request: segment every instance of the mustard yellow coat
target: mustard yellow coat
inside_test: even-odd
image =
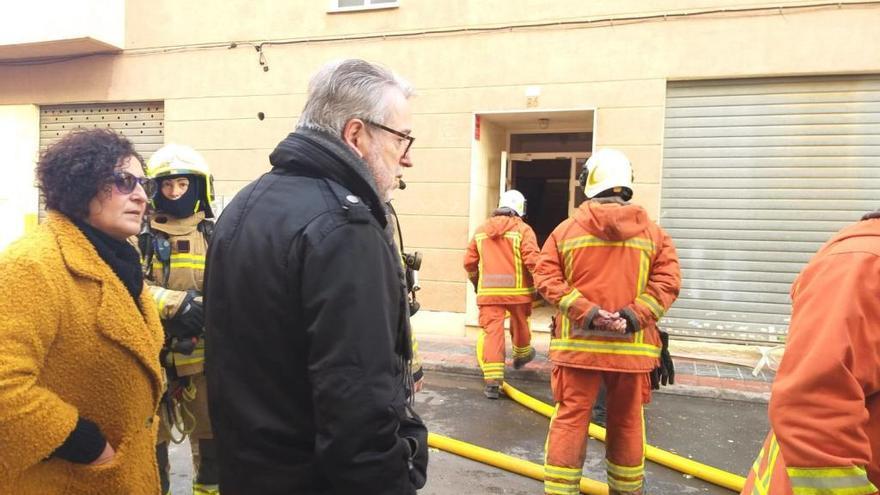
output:
[[[0,495],[56,494],[153,495],[160,492],[155,450],[158,420],[155,416],[163,386],[158,357],[162,343],[162,330],[156,307],[147,290],[141,293],[138,309],[128,291],[77,227],[61,214],[50,211],[48,221],[0,254]],[[79,415],[96,423],[118,454],[111,462],[97,468],[48,457],[72,432]]]

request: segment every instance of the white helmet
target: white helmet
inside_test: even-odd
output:
[[[499,203],[499,208],[508,208],[514,211],[517,215],[521,217],[525,215],[526,207],[526,201],[523,195],[517,190],[512,189],[502,193]]]
[[[633,171],[629,160],[621,151],[606,148],[595,151],[583,166],[579,179],[581,185],[587,198],[592,198],[607,190],[614,190],[615,195],[618,195],[627,202],[632,196]]]

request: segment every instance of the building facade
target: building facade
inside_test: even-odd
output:
[[[683,293],[663,324],[682,338],[742,342],[782,341],[788,324],[788,287],[809,256],[835,231],[880,203],[880,1],[843,2],[702,0],[605,2],[506,0],[428,2],[424,0],[279,0],[207,2],[93,0],[78,2],[31,1],[0,23],[0,150],[6,175],[0,183],[0,247],[18,235],[39,218],[39,197],[33,186],[33,165],[39,151],[73,126],[107,126],[129,136],[146,156],[166,142],[186,143],[202,152],[213,169],[220,210],[243,185],[269,169],[268,153],[293,128],[303,104],[309,76],[325,61],[356,56],[387,65],[415,84],[413,168],[406,171],[407,188],[395,198],[407,247],[424,253],[420,298],[424,310],[474,315],[474,297],[460,264],[469,236],[495,207],[501,188],[516,187],[528,196],[529,219],[541,239],[584,198],[576,185],[577,170],[595,148],[615,146],[629,155],[635,167],[635,201],[645,207],[675,239],[683,262]]]

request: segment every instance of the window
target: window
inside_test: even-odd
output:
[[[382,9],[395,8],[399,7],[399,0],[331,0],[330,5],[330,12],[341,12]]]

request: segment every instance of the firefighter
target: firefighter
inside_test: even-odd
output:
[[[880,211],[864,215],[863,220],[842,230],[823,246],[798,276],[791,288],[792,314],[784,356],[773,384],[769,406],[770,432],[750,472],[742,494],[781,495],[803,494],[818,495],[877,495],[880,484],[880,311]]]
[[[421,307],[417,299],[417,293],[420,289],[418,275],[421,265],[422,256],[420,252],[408,253],[404,251],[403,238],[398,216],[390,200],[385,205],[387,210],[386,215],[388,222],[386,229],[391,241],[395,246],[395,250],[400,254],[402,271],[406,286],[409,317],[415,315]],[[424,384],[424,371],[418,349],[418,343],[408,317],[407,322],[410,328],[412,350],[411,373],[413,384],[412,389],[413,393],[420,392]],[[406,189],[406,183],[398,177],[398,189]]]
[[[165,327],[166,339],[161,358],[168,380],[160,411],[161,422],[157,450],[163,493],[169,493],[168,441],[181,442],[188,436],[190,440],[195,476],[192,492],[197,495],[219,493],[216,451],[207,408],[207,391],[204,372],[204,322],[202,298],[203,279],[207,249],[213,227],[211,202],[213,198],[212,176],[203,157],[190,147],[169,143],[150,157],[147,174],[159,184],[159,192],[153,201],[154,213],[145,232],[141,234],[139,244],[144,260],[144,270]]]
[[[576,494],[585,456],[591,409],[601,383],[607,388],[607,424],[606,469],[610,495],[642,494],[644,475],[644,430],[642,405],[650,399],[652,371],[659,380],[668,382],[672,370],[667,351],[661,361],[661,336],[656,323],[677,297],[680,286],[679,262],[671,238],[648,215],[642,207],[631,203],[633,174],[630,161],[618,150],[602,149],[593,154],[583,167],[579,180],[588,199],[552,232],[541,250],[535,273],[536,288],[546,300],[558,308],[550,343],[550,358],[553,364],[551,383],[556,409],[550,424],[545,457],[545,493],[550,494]]]
[[[510,314],[510,328],[513,352],[513,365],[517,370],[535,358],[535,351],[531,344],[531,336],[528,319],[531,313],[533,299],[536,293],[532,278],[539,251],[534,230],[522,220],[526,207],[525,198],[518,190],[508,190],[502,194],[498,207],[487,221],[478,228],[467,249],[464,260],[464,267],[477,293],[477,302],[479,309],[479,323],[482,328],[477,344],[477,358],[484,376],[486,398],[498,400],[504,377],[505,355],[504,321],[506,312]]]

